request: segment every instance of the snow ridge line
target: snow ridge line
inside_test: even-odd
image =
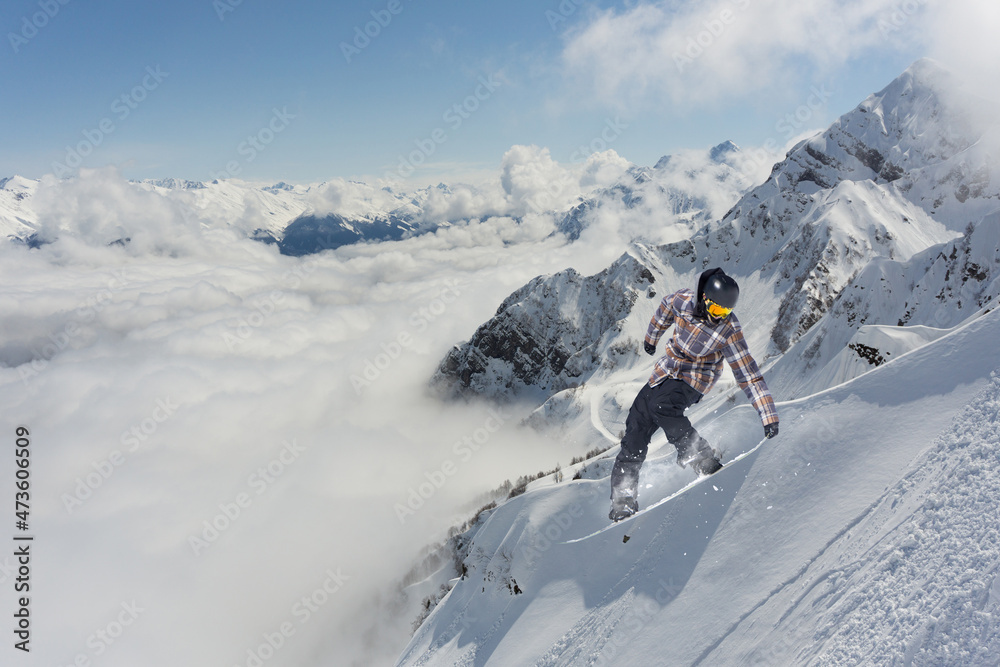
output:
[[[603,600],[558,639],[546,653],[534,663],[533,667],[574,667],[581,664],[580,660],[586,658],[588,667],[601,661],[602,651],[612,637],[617,626],[627,614],[634,600],[634,587],[620,597],[605,604],[610,596],[610,591]],[[589,649],[589,657],[585,655]]]

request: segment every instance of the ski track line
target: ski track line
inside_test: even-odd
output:
[[[899,482],[888,489],[827,542],[822,548],[793,575],[770,592],[765,598],[736,620],[720,638],[702,652],[692,665],[694,667],[702,663],[747,619],[786,589],[802,579],[815,564],[843,537],[879,510],[891,496],[899,491],[898,485],[913,478],[930,477],[922,465],[903,477]],[[905,523],[917,510],[913,510],[907,514],[882,536],[844,567],[831,569],[823,573],[795,597],[774,625],[779,625],[784,622],[817,586],[828,581],[835,575],[845,575],[850,577],[865,569],[866,565],[862,558],[884,541],[899,526]],[[890,521],[888,516],[879,526],[879,531]],[[819,599],[836,594],[835,590],[819,597]],[[842,592],[834,602],[843,596]]]
[[[606,602],[611,593],[596,607],[585,615],[555,642],[549,650],[534,663],[534,667],[575,667],[582,664],[593,665],[599,660],[602,650],[612,638],[615,629],[631,608],[634,598],[634,589],[630,589],[616,600]]]
[[[534,667],[575,667],[580,664],[578,658],[585,657],[587,665],[593,665],[600,661],[602,651],[612,639],[617,627],[633,607],[635,598],[635,586],[628,586],[624,592],[616,596],[615,591],[625,584],[643,575],[642,569],[648,577],[651,564],[657,562],[656,555],[649,553],[658,542],[665,529],[661,523],[650,541],[632,565],[610,589],[598,603],[557,640],[545,655],[534,663]],[[589,656],[580,655],[589,648]]]
[[[607,392],[606,391],[597,395],[597,392],[591,392],[590,403],[590,416],[593,427],[604,436],[607,440],[613,444],[618,444],[617,440],[609,430],[605,427],[603,422],[600,417],[600,403],[603,402]]]
[[[885,494],[866,508],[828,541],[823,547],[793,575],[777,586],[763,599],[742,615],[714,642],[705,649],[692,664],[692,667],[702,664],[723,642],[737,630],[744,621],[764,606],[788,587],[793,585],[808,573],[813,564],[825,554],[828,549],[860,523],[876,509],[882,502],[886,494]],[[828,577],[826,575],[809,587],[810,590]]]

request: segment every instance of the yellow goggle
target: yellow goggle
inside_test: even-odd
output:
[[[705,297],[705,302],[708,314],[714,318],[722,318],[726,317],[731,313],[733,309],[724,307]]]

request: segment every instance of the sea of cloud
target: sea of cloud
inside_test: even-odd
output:
[[[544,215],[488,218],[400,242],[356,246],[293,259],[206,221],[168,197],[127,184],[114,170],[98,170],[38,189],[39,221],[49,244],[36,249],[0,243],[0,412],[9,447],[20,424],[32,433],[30,532],[35,535],[31,585],[32,664],[256,664],[385,664],[406,641],[411,618],[394,618],[379,606],[424,548],[470,515],[469,499],[520,475],[547,469],[580,453],[569,444],[544,440],[519,427],[517,406],[498,415],[485,405],[441,402],[428,392],[427,381],[451,345],[469,337],[509,293],[536,275],[571,267],[597,272],[624,250],[625,242],[565,243]],[[0,460],[0,492],[14,499],[13,455]],[[0,577],[11,587],[13,557],[0,557]]]

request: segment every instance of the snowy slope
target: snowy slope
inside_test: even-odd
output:
[[[920,60],[882,90],[839,118],[824,132],[799,144],[774,168],[768,181],[745,195],[723,219],[692,238],[686,255],[706,263],[732,266],[737,274],[759,270],[773,277],[784,298],[768,352],[774,355],[785,351],[817,321],[856,273],[877,256],[905,260],[916,252],[961,233],[971,223],[997,207],[1000,185],[988,178],[990,135],[995,132],[995,122],[969,110],[985,106],[959,91],[956,79],[930,60]]]
[[[862,370],[868,362],[857,364],[863,357],[912,349],[929,331],[955,327],[991,304],[1000,296],[1000,211],[968,226],[966,235],[947,243],[931,247],[904,262],[882,259],[870,263],[839,295],[830,309],[802,339],[772,367],[774,389],[786,395],[799,395],[828,387],[850,378],[849,369]],[[888,341],[871,341],[860,338],[858,328],[868,324],[885,325],[895,328]],[[905,332],[912,329],[922,333],[904,338]]]
[[[990,371],[1000,366],[1000,314],[993,312],[837,388],[779,405],[783,432],[774,442],[687,494],[648,513],[627,545],[621,542],[628,523],[578,544],[560,544],[606,524],[608,480],[603,476],[536,488],[498,507],[475,536],[465,575],[429,617],[400,658],[399,665],[769,664],[856,664],[860,655],[879,665],[914,656],[918,665],[966,655],[961,664],[995,664],[1000,647],[1000,610],[991,591],[1000,570],[1000,540],[988,517],[967,516],[967,509],[995,508],[1000,496],[994,478],[1000,449],[996,405],[1000,397],[1000,379],[990,380]],[[761,435],[756,415],[743,407],[697,424],[710,439],[728,442],[731,454],[754,445]],[[687,479],[661,442],[651,453],[641,479],[640,503],[650,503]]]

